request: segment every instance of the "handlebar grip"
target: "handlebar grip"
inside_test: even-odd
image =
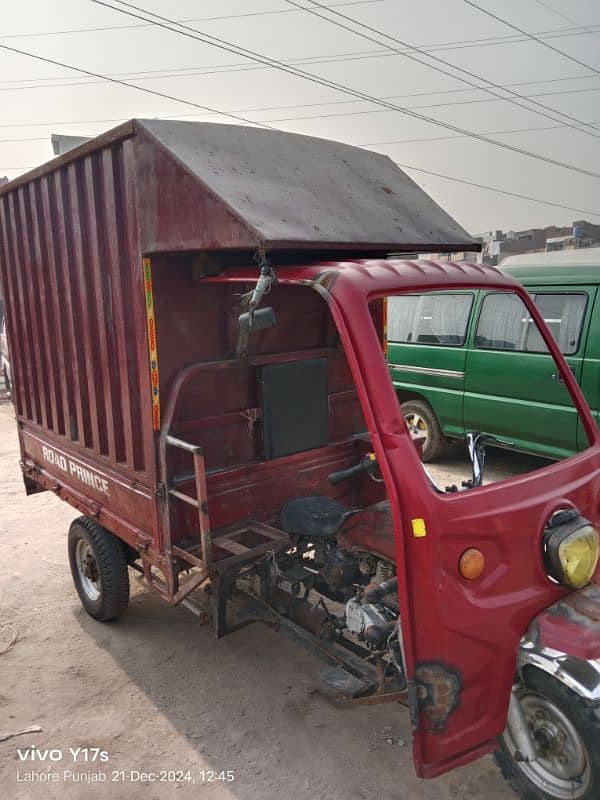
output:
[[[335,485],[346,479],[358,474],[366,470],[366,466],[362,462],[349,468],[328,474],[328,480],[331,485]]]

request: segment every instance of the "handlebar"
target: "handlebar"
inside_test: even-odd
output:
[[[328,481],[331,485],[335,485],[349,478],[364,472],[369,472],[375,469],[377,465],[376,457],[374,453],[368,453],[359,463],[349,468],[331,473],[328,476]]]

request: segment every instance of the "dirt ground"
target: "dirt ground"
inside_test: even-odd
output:
[[[212,800],[367,800],[439,800],[462,799],[508,800],[513,797],[489,757],[434,781],[417,780],[412,765],[408,713],[397,704],[362,709],[334,703],[322,693],[318,674],[323,663],[281,634],[257,624],[216,643],[209,628],[200,626],[195,616],[182,608],[172,609],[132,578],[132,599],[127,613],[117,623],[103,624],[90,619],[82,609],[72,583],[67,560],[66,531],[76,512],[49,492],[25,498],[18,463],[18,449],[12,404],[0,401],[0,734],[38,724],[42,731],[0,742],[0,797],[10,800],[67,798],[77,800],[156,800],[208,798]],[[468,476],[462,450],[455,448],[443,466],[434,469],[443,484]],[[16,751],[30,746],[63,751],[56,762],[21,762]],[[155,782],[136,773],[188,769],[194,781]],[[107,751],[107,762],[74,762],[68,748],[87,747]],[[510,454],[490,474],[522,470],[523,457]],[[48,771],[61,777],[58,783],[28,783],[16,777]],[[64,770],[88,776],[106,774],[106,783],[63,781]],[[209,780],[231,769],[234,781]]]

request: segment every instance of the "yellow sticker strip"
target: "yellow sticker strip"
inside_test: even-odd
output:
[[[421,538],[426,536],[427,532],[424,518],[416,518],[412,520],[412,526],[413,534],[415,538]]]
[[[152,282],[150,258],[143,258],[144,289],[145,295],[148,337],[151,383],[152,410],[153,428],[156,431],[160,429],[161,422],[159,384],[158,361],[157,345]]]

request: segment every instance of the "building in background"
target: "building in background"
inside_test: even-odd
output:
[[[501,230],[496,230],[485,233],[480,237],[483,243],[482,258],[482,263],[496,265],[508,256],[532,252],[540,252],[596,246],[600,246],[600,225],[595,225],[584,220],[576,221],[569,227],[562,227],[550,226],[546,228],[527,229],[519,231],[509,231],[505,233]]]

